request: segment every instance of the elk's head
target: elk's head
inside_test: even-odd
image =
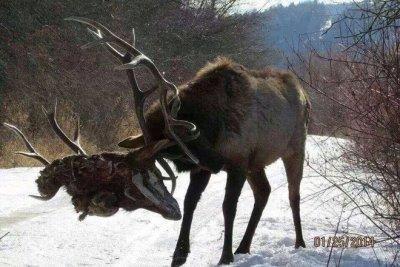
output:
[[[177,119],[177,113],[180,107],[180,102],[176,86],[165,79],[152,60],[135,48],[134,35],[132,45],[117,36],[103,25],[95,21],[83,18],[72,17],[65,19],[79,22],[89,26],[88,30],[97,40],[83,47],[90,47],[97,44],[102,44],[121,64],[115,68],[126,71],[134,95],[135,111],[142,131],[141,135],[125,140],[119,145],[123,146],[127,141],[133,150],[126,154],[106,153],[88,156],[79,144],[79,120],[72,140],[62,131],[56,120],[56,106],[53,112],[44,111],[53,130],[77,155],[69,156],[65,158],[56,160],[50,163],[36,151],[21,131],[15,126],[8,124],[3,124],[12,130],[22,138],[29,152],[18,152],[18,153],[38,160],[46,165],[37,181],[38,186],[41,196],[33,197],[45,200],[51,199],[58,191],[61,186],[65,186],[67,191],[72,197],[72,201],[77,211],[82,212],[81,220],[87,215],[108,216],[115,214],[121,208],[130,211],[139,208],[144,208],[158,213],[168,219],[179,220],[182,216],[177,202],[172,196],[176,183],[176,177],[161,153],[165,149],[172,146],[179,146],[191,161],[198,164],[198,160],[190,151],[184,142],[197,138],[199,134],[194,123]],[[145,100],[152,92],[157,92],[164,120],[164,140],[153,140],[149,134],[143,112]],[[134,70],[139,64],[148,68],[157,82],[155,86],[148,90],[144,91],[140,89],[136,80]],[[171,193],[166,189],[163,180],[172,180],[172,186]],[[161,172],[156,166],[156,161],[164,169],[168,176],[164,177]],[[119,49],[124,50],[122,54]]]

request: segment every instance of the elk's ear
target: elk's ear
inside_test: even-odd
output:
[[[141,133],[140,135],[132,136],[129,137],[118,143],[118,146],[125,148],[140,148],[144,146],[145,145],[145,141],[143,136]]]
[[[137,154],[137,161],[146,160],[153,158],[157,153],[163,149],[167,148],[176,144],[175,141],[174,141],[167,139],[163,139],[158,141],[153,142],[138,150],[136,156]]]

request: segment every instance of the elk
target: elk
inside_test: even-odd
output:
[[[232,242],[233,227],[238,199],[245,181],[249,182],[254,195],[254,204],[250,219],[242,240],[235,254],[249,253],[252,239],[263,211],[267,203],[271,190],[264,168],[280,158],[282,159],[286,170],[289,189],[289,199],[294,222],[296,236],[295,247],[305,247],[301,229],[300,208],[300,183],[302,178],[305,144],[310,107],[308,97],[297,79],[289,72],[268,68],[264,70],[252,70],[223,57],[218,58],[200,69],[192,80],[178,87],[165,79],[151,60],[135,48],[134,41],[130,44],[117,36],[102,24],[90,19],[72,17],[67,19],[82,23],[88,26],[88,30],[97,40],[85,47],[101,44],[116,58],[122,63],[117,69],[126,71],[134,94],[135,108],[143,134],[129,137],[119,143],[121,147],[132,149],[124,161],[127,166],[132,166],[131,160],[137,165],[142,161],[135,158],[137,153],[153,144],[158,149],[151,149],[151,155],[145,157],[154,170],[154,161],[165,158],[172,161],[178,172],[190,171],[190,183],[184,200],[183,217],[181,228],[171,265],[179,266],[185,263],[190,251],[189,235],[194,211],[210,179],[211,174],[223,171],[227,172],[226,190],[222,208],[225,225],[223,249],[219,264],[233,263]],[[136,82],[134,69],[141,64],[149,68],[157,81],[157,85],[148,91],[141,91]],[[150,93],[159,90],[161,100],[152,105],[144,115],[143,108],[144,100]],[[171,171],[162,160],[164,169]],[[158,182],[162,188],[163,179],[159,178]]]

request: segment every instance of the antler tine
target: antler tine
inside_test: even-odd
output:
[[[98,43],[102,43],[111,42],[116,44],[122,48],[126,49],[126,50],[134,56],[137,56],[142,54],[141,52],[121,38],[116,35],[111,31],[103,25],[93,20],[85,18],[72,16],[74,17],[71,17],[65,18],[65,20],[74,21],[82,23],[92,27],[101,32],[100,41],[99,39]],[[106,35],[108,36],[102,36],[104,35],[102,34]]]
[[[80,140],[80,121],[79,116],[76,121],[76,125],[74,135],[74,142],[78,144],[79,144]]]
[[[48,112],[43,106],[42,108],[55,134],[70,148],[76,153],[78,154],[87,155],[86,153],[81,146],[79,142],[79,120],[75,130],[74,139],[74,141],[68,138],[68,137],[60,127],[56,119],[57,103],[56,101],[53,112]]]
[[[48,160],[38,153],[33,146],[28,140],[21,130],[20,130],[15,126],[7,123],[3,123],[3,125],[7,128],[11,130],[17,135],[21,137],[26,147],[30,152],[16,152],[16,154],[22,155],[28,157],[33,158],[39,161],[43,164],[45,165],[49,165],[50,164]]]
[[[132,45],[135,46],[136,41],[136,37],[135,30],[136,29],[132,28]]]
[[[176,180],[177,178],[169,165],[162,157],[158,157],[157,160],[162,167],[167,173],[169,177],[162,177],[163,180],[171,180],[172,184],[171,190],[171,194],[172,196],[176,188]]]
[[[87,31],[94,36],[97,40],[93,42],[87,44],[81,47],[81,48],[85,49],[95,45],[102,44],[104,45],[105,44],[108,51],[115,57],[123,63],[124,55],[121,53],[115,48],[110,44],[105,42],[103,39],[103,35],[102,35],[100,30],[96,29],[96,31],[94,31],[89,28],[87,28]]]

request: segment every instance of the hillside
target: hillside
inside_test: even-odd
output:
[[[338,18],[341,13],[352,5],[348,4],[326,4],[315,1],[311,1],[298,4],[292,4],[288,6],[278,5],[266,10],[262,15],[264,18],[264,33],[266,45],[272,46],[280,54],[284,54],[288,57],[295,50],[304,48],[304,44],[311,44],[318,50],[322,50],[338,41],[335,37],[339,36],[339,29],[335,27],[329,31],[325,32]],[[278,57],[274,64],[284,66],[286,62],[283,57]],[[344,29],[341,29],[343,34],[345,34]]]

